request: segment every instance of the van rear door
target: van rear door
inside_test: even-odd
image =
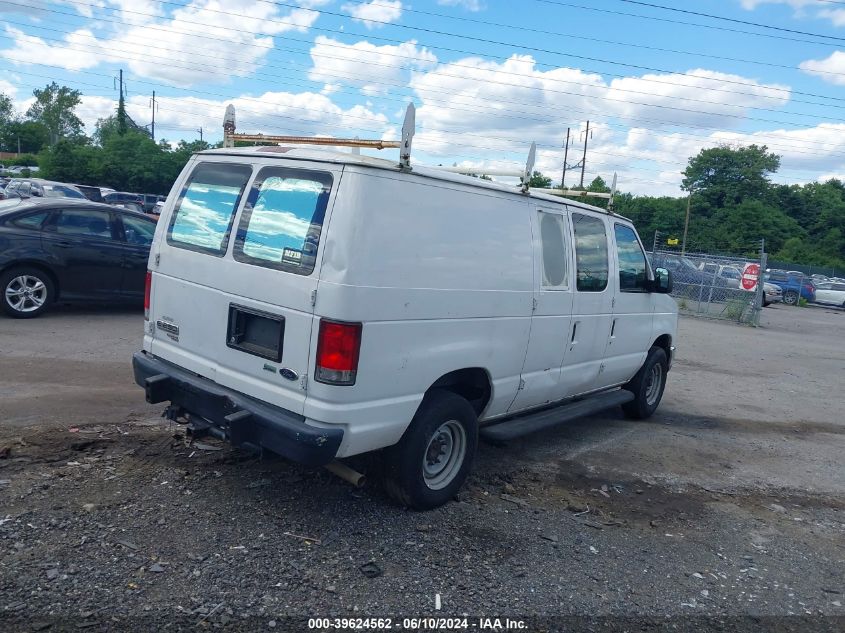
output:
[[[321,236],[342,172],[341,166],[266,158],[200,155],[181,183],[179,197],[164,214],[150,262],[153,273],[150,315],[152,334],[150,353],[232,389],[296,413],[302,413],[309,366],[314,297],[317,289]]]

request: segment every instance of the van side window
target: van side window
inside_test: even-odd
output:
[[[601,219],[583,214],[573,213],[572,217],[575,240],[576,262],[577,271],[576,282],[577,291],[596,292],[604,291],[607,286],[609,273],[607,236],[604,223]]]
[[[251,264],[269,267],[305,275],[313,271],[327,204],[332,185],[331,173],[300,169],[265,167],[258,174],[251,188],[238,228],[233,255],[236,260]]]
[[[634,230],[627,225],[615,224],[615,233],[619,270],[619,287],[622,292],[647,292],[647,281],[648,277],[646,259]]]
[[[538,212],[542,250],[543,274],[543,287],[568,288],[567,257],[565,246],[565,238],[566,230],[565,217],[559,214]]]
[[[221,256],[225,253],[235,211],[251,174],[251,167],[245,165],[211,162],[198,164],[194,169],[188,181],[183,188],[168,228],[167,241],[171,245],[214,255]]]

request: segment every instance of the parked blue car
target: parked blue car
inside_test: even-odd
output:
[[[783,303],[790,305],[795,305],[799,302],[799,297],[804,299],[809,302],[815,301],[815,285],[810,277],[800,272],[792,271],[771,270],[765,274],[764,280],[781,288],[783,292]]]

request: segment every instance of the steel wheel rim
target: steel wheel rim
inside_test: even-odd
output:
[[[42,307],[46,302],[47,298],[47,288],[45,283],[37,277],[29,275],[21,275],[10,280],[5,289],[5,299],[8,305],[17,312],[26,313],[35,311]]]
[[[645,395],[646,402],[649,406],[653,406],[656,403],[661,391],[663,380],[663,369],[661,363],[656,363],[652,368],[650,372]]]
[[[449,420],[441,425],[433,434],[424,452],[422,462],[424,479],[427,487],[433,490],[440,490],[449,485],[455,478],[460,470],[463,463],[467,448],[466,432],[461,424],[456,420]]]

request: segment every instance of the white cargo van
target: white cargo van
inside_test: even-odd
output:
[[[668,271],[651,269],[635,229],[627,219],[587,205],[478,179],[349,153],[273,146],[199,152],[186,166],[164,206],[150,255],[143,350],[133,355],[134,372],[150,403],[170,401],[170,415],[240,445],[258,447],[313,466],[382,448],[387,491],[400,502],[421,510],[450,500],[468,474],[480,434],[495,442],[546,429],[573,417],[620,405],[631,418],[648,418],[660,402],[673,353],[678,318]]]

